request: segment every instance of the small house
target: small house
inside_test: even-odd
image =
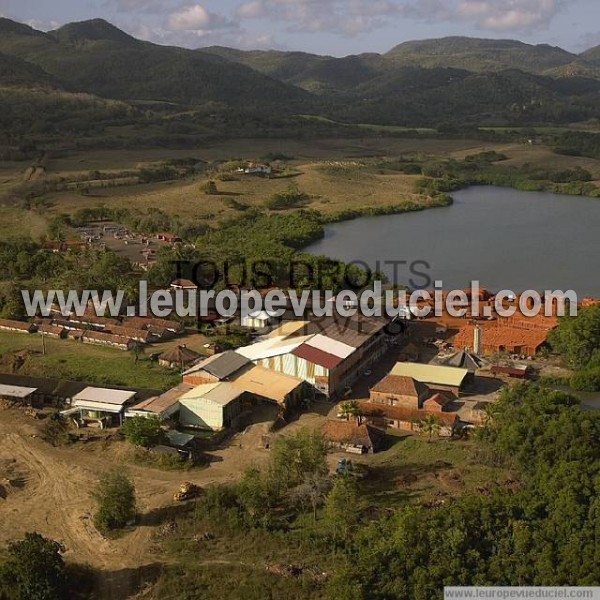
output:
[[[174,290],[197,290],[198,286],[192,281],[188,279],[176,279],[170,283],[170,288]]]
[[[180,345],[163,353],[158,357],[159,365],[169,368],[176,368],[182,370],[192,365],[202,358],[200,354],[188,348],[184,345]]]
[[[71,409],[78,409],[82,421],[96,421],[100,422],[102,428],[113,425],[122,425],[126,405],[132,402],[136,395],[134,391],[110,389],[106,388],[88,387],[73,397],[71,407]]]
[[[156,340],[155,336],[151,331],[140,329],[138,329],[118,325],[114,326],[111,326],[108,332],[113,335],[132,340],[142,344],[147,344]]]
[[[59,339],[66,337],[67,332],[64,327],[54,325],[45,323],[38,326],[37,331],[38,334],[49,337]]]
[[[374,453],[382,449],[385,438],[385,432],[367,423],[359,423],[356,421],[346,421],[328,420],[323,426],[322,433],[325,440],[333,447],[343,449],[348,452],[363,454],[370,453]]]
[[[430,395],[430,389],[424,384],[411,377],[390,374],[372,388],[369,396],[372,403],[386,404],[392,406],[402,406],[414,409],[419,409],[423,403]]]
[[[83,343],[106,346],[122,350],[131,350],[137,344],[132,339],[97,331],[84,331],[81,340],[82,338]]]
[[[534,372],[533,368],[529,365],[516,365],[514,366],[494,366],[491,368],[491,372],[493,375],[508,376],[509,378],[522,379],[524,380],[532,378]]]
[[[428,364],[405,362],[399,362],[392,368],[391,375],[410,377],[426,385],[432,390],[438,392],[448,392],[459,398],[471,375],[467,369]]]
[[[185,394],[193,390],[195,386],[184,383],[182,383],[175,387],[158,396],[154,396],[130,407],[125,414],[125,418],[132,418],[136,416],[151,417],[156,417],[162,421],[169,419],[175,416],[180,411],[179,399]]]

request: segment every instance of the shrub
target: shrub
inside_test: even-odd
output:
[[[136,497],[134,484],[128,475],[121,470],[116,469],[107,472],[102,476],[93,495],[98,503],[98,509],[94,517],[94,523],[98,530],[104,533],[117,529],[122,529],[134,520],[136,516]]]
[[[155,416],[149,417],[136,416],[126,420],[121,430],[124,435],[133,445],[148,448],[155,446],[164,442],[166,438],[166,433],[162,428],[159,418]]]

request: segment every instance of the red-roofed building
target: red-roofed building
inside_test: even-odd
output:
[[[428,386],[410,377],[400,376],[390,374],[373,387],[370,391],[370,400],[372,403],[383,404],[391,406],[401,406],[412,409],[419,409],[423,403],[431,394]]]
[[[333,369],[343,362],[343,358],[333,355],[314,347],[310,346],[307,344],[303,344],[292,352],[293,355],[299,358],[306,360],[311,363],[318,365],[327,369]]]
[[[380,427],[390,427],[406,431],[415,432],[420,432],[422,428],[421,423],[424,419],[435,413],[428,410],[411,409],[401,406],[392,406],[367,402],[360,402],[361,417],[371,424]],[[459,416],[455,413],[450,413],[437,411],[434,416],[438,420],[440,427],[439,435],[443,437],[452,437],[456,428],[460,422]]]

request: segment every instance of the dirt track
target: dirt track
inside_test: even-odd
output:
[[[258,448],[260,436],[266,431],[267,423],[255,424],[246,433],[237,435],[226,448],[211,453],[214,460],[207,469],[189,472],[171,472],[133,465],[126,465],[135,483],[141,522],[134,530],[117,539],[106,539],[94,528],[91,517],[96,505],[90,495],[101,473],[112,466],[123,464],[129,450],[125,442],[95,443],[54,448],[35,436],[37,428],[33,421],[17,409],[0,411],[0,461],[16,461],[15,468],[21,475],[22,484],[12,489],[5,499],[0,498],[0,546],[4,546],[8,541],[20,538],[25,532],[35,531],[65,544],[65,559],[107,571],[137,568],[156,563],[160,557],[152,556],[151,537],[157,523],[147,516],[161,508],[172,505],[172,493],[185,479],[204,486],[208,483],[236,479],[247,466],[259,464],[267,459],[269,453]],[[315,416],[310,415],[285,430],[287,431],[313,420]]]

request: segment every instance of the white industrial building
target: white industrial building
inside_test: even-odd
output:
[[[320,392],[329,397],[342,396],[345,392],[367,368],[387,352],[389,339],[385,332],[387,321],[375,319],[364,320],[358,317],[338,320],[331,318],[308,323],[290,335],[270,337],[260,342],[239,349],[235,351],[256,365],[306,381]]]
[[[246,392],[230,383],[224,382],[220,383],[212,383],[199,385],[179,398],[179,421],[182,426],[195,428],[219,430],[231,426],[232,422],[242,411],[242,398]]]

